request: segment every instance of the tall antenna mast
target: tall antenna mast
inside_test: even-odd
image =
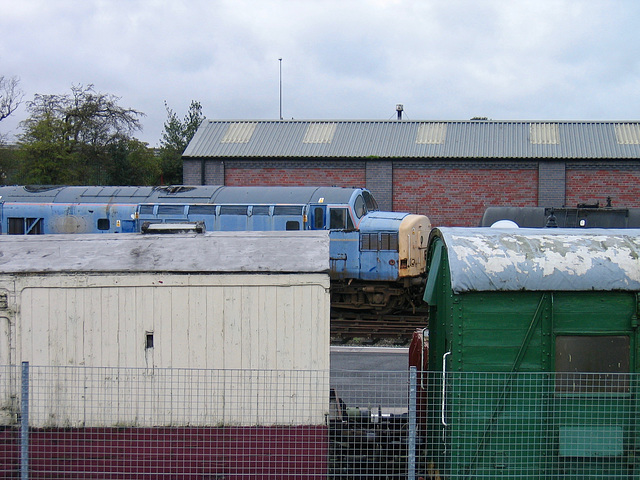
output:
[[[279,117],[281,121],[283,119],[282,112],[282,58],[279,58],[279,101],[280,105],[279,112]]]

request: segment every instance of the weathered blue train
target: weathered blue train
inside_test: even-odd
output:
[[[421,296],[426,266],[426,244],[431,225],[428,218],[420,215],[380,211],[372,194],[367,189],[332,187],[240,187],[218,186],[120,187],[83,186],[48,187],[4,186],[0,189],[0,234],[98,233],[139,233],[143,227],[159,223],[180,224],[200,222],[209,231],[330,230],[330,263],[332,283],[332,307],[345,309],[385,311],[410,309]]]

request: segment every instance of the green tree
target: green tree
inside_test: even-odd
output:
[[[55,184],[108,184],[114,169],[112,154],[116,145],[124,141],[133,140],[132,134],[141,129],[140,118],[145,114],[130,108],[124,108],[118,105],[119,97],[94,91],[93,85],[85,86],[72,86],[71,94],[57,95],[46,95],[36,94],[33,101],[26,103],[29,116],[22,124],[24,133],[18,138],[22,161],[19,176],[24,183]]]
[[[161,141],[160,158],[163,182],[167,184],[183,184],[182,159],[182,154],[205,118],[202,113],[202,107],[200,103],[196,101],[192,101],[187,113],[182,121],[178,117],[176,113],[165,103],[165,107],[167,111],[168,117],[165,123]]]
[[[114,142],[109,146],[109,153],[111,160],[107,173],[108,184],[115,185],[158,185],[161,174],[161,170],[158,158],[154,154],[152,150],[148,148],[147,144],[136,139],[122,138],[120,141]]]

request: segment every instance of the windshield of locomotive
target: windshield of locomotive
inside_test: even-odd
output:
[[[364,199],[366,208],[366,211],[375,211],[379,210],[378,204],[371,193],[367,191],[362,191],[362,195]]]

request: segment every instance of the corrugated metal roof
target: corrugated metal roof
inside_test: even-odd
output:
[[[435,228],[430,235],[442,238],[446,246],[453,290],[457,293],[476,291],[592,291],[608,291],[621,290],[640,291],[640,230],[592,229],[506,229],[484,228],[452,228]]]
[[[640,159],[640,122],[582,121],[460,121],[317,121],[288,120],[242,121],[206,120],[201,126],[183,154],[184,158],[248,158],[257,157],[298,158],[303,157],[346,158],[378,157],[383,158],[488,158],[497,159],[538,158],[561,159]]]

